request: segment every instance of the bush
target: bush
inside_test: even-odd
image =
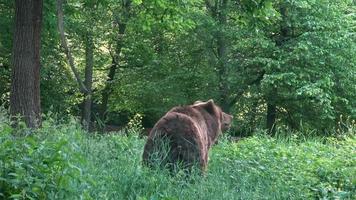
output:
[[[60,126],[56,126],[45,122],[43,128],[35,132],[28,136],[14,136],[14,131],[8,123],[1,123],[0,129],[0,196],[6,199],[64,199],[74,196],[78,196],[85,191],[78,191],[86,181],[82,177],[82,167],[85,163],[84,155],[82,149],[83,134],[73,123]]]

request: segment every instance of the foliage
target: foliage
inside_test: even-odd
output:
[[[307,0],[294,1],[268,0],[247,1],[243,0],[145,1],[136,0],[104,1],[89,0],[81,1],[66,1],[64,8],[64,17],[68,40],[80,75],[84,77],[86,35],[92,35],[94,45],[93,106],[93,120],[123,126],[134,113],[143,113],[144,127],[150,127],[171,107],[191,103],[197,100],[214,99],[228,112],[234,115],[236,120],[233,135],[248,135],[266,126],[268,103],[276,106],[275,126],[287,126],[293,130],[316,129],[320,135],[334,132],[342,118],[356,119],[355,57],[355,6],[352,0],[323,1]],[[71,115],[80,116],[84,96],[79,91],[60,48],[56,20],[55,1],[45,0],[44,5],[41,56],[41,96],[42,112],[55,112],[64,117]],[[0,104],[9,105],[14,2],[0,0],[1,29],[0,34]],[[107,119],[100,119],[99,113],[108,87]],[[117,67],[112,80],[108,78],[111,68],[115,63]],[[120,24],[125,26],[125,31],[120,30]]]
[[[0,19],[1,17],[0,26],[2,27],[0,31],[0,105],[4,104],[8,105],[9,92],[10,88],[10,62],[12,46],[12,23],[14,12],[13,5],[14,7],[14,1],[8,1],[0,0]]]
[[[122,126],[128,122],[128,129],[115,135],[87,135],[70,116],[80,116],[84,96],[78,89],[59,44],[55,1],[44,0],[41,46],[41,110],[46,113],[42,128],[35,130],[28,129],[21,122],[16,129],[12,127],[5,109],[0,107],[0,198],[11,199],[236,199],[356,199],[356,164],[355,155],[356,85],[355,4],[353,0],[254,0],[176,0],[172,1],[104,0],[66,1],[64,8],[64,17],[68,41],[81,77],[84,77],[86,40],[92,37],[94,61],[92,120]],[[171,107],[213,98],[225,111],[234,115],[234,126],[230,133],[234,135],[256,135],[233,144],[226,138],[211,150],[209,169],[204,178],[194,171],[189,177],[180,170],[173,176],[168,171],[146,168],[141,165],[141,156],[145,140],[138,135],[144,128],[151,127]],[[14,1],[0,0],[0,106],[9,104],[14,17]],[[267,117],[273,110],[270,105],[275,108],[275,137],[271,138],[265,135]],[[107,110],[100,110],[104,104],[105,94],[108,98]],[[99,112],[108,113],[106,117]]]
[[[133,116],[130,120],[127,125],[127,129],[131,132],[138,133],[142,132],[144,129],[142,125],[142,121],[143,117],[141,114],[137,114]]]
[[[248,190],[250,183],[255,183],[256,195],[270,194],[271,195],[268,199],[310,199],[314,198],[321,199],[329,198],[334,199],[351,199],[355,197],[355,170],[354,168],[356,160],[352,154],[348,155],[344,153],[354,151],[354,136],[342,141],[338,141],[332,138],[328,138],[323,142],[318,139],[314,140],[310,138],[304,140],[293,134],[291,137],[276,139],[262,136],[254,137],[242,141],[236,146],[227,145],[221,149],[217,148],[214,155],[218,163],[223,162],[228,166],[231,166],[231,171],[227,172],[233,174],[230,180],[245,183],[238,188],[242,192]]]
[[[55,126],[47,120],[39,131],[29,136],[24,137],[12,135],[14,131],[9,125],[1,122],[0,129],[0,155],[1,159],[0,164],[1,171],[0,190],[0,197],[7,199],[61,199],[73,197],[77,196],[77,189],[81,187],[85,188],[82,169],[85,164],[85,160],[80,145],[83,141],[82,131],[73,124],[61,125]],[[26,132],[24,128],[17,133]]]
[[[354,109],[355,87],[353,86],[356,80],[353,74],[355,67],[355,59],[349,56],[355,53],[354,45],[355,41],[353,37],[348,37],[355,33],[352,27],[353,21],[348,10],[351,2],[347,1],[325,1],[325,4],[317,4],[313,1],[301,1],[297,2],[283,2],[276,5],[286,10],[275,29],[270,32],[266,32],[271,40],[276,40],[276,45],[272,58],[272,62],[268,62],[265,68],[266,74],[261,86],[264,95],[267,101],[274,101],[279,107],[281,116],[281,120],[285,120],[292,127],[298,127],[298,122],[307,122],[309,126],[321,130],[330,130],[341,114],[343,113],[354,118]],[[281,32],[274,36],[272,32]],[[284,30],[284,36],[279,28]],[[351,73],[344,73],[347,71]]]
[[[315,198],[352,199],[356,197],[355,178],[356,161],[354,156],[355,148],[355,126],[350,127],[342,138],[326,138],[304,137],[299,134],[283,133],[288,136],[274,138],[268,137],[260,133],[253,137],[241,140],[237,143],[231,142],[225,138],[211,149],[208,173],[203,177],[194,171],[189,177],[179,171],[173,176],[167,171],[143,167],[141,161],[144,139],[140,138],[137,133],[129,129],[130,134],[114,135],[88,135],[81,130],[74,121],[62,124],[50,118],[45,121],[42,128],[30,136],[15,136],[15,130],[10,127],[6,117],[2,117],[0,125],[0,194],[2,198],[17,199],[198,199],[311,199]],[[17,134],[23,133],[26,129],[18,130]]]

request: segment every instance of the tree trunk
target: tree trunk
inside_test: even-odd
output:
[[[269,95],[267,99],[267,108],[266,123],[266,127],[271,135],[274,135],[275,131],[275,127],[277,114],[277,108],[276,110],[278,99],[277,87],[273,86],[274,88]],[[288,27],[287,16],[288,13],[285,5],[283,2],[279,5],[279,9],[281,16],[281,21],[279,33],[279,37],[275,40],[276,45],[280,48],[282,48],[285,42],[288,38],[290,36],[291,30],[290,32],[290,27]]]
[[[108,105],[108,101],[112,90],[112,83],[115,77],[116,72],[118,67],[119,67],[119,63],[121,50],[123,46],[123,36],[125,32],[126,27],[126,23],[120,23],[118,24],[119,32],[119,36],[117,40],[115,51],[112,59],[112,63],[110,67],[107,80],[104,88],[102,91],[102,102],[100,112],[100,117],[104,122],[106,119]]]
[[[88,91],[84,93],[84,104],[82,116],[82,124],[85,130],[89,131],[91,119],[91,115],[92,95],[92,87],[93,67],[93,51],[94,47],[92,35],[91,36],[89,32],[85,39],[85,53],[86,58],[85,75],[85,79],[84,84],[87,90]]]
[[[56,2],[57,16],[57,20],[58,28],[60,35],[60,39],[62,48],[63,48],[65,53],[70,67],[76,79],[79,86],[80,91],[83,93],[88,93],[88,91],[80,77],[79,73],[75,66],[73,57],[69,48],[67,40],[65,36],[64,25],[63,3],[63,0],[57,0]]]
[[[15,0],[15,25],[13,47],[12,62],[13,66],[12,71],[12,79],[10,97],[10,110],[11,116],[15,117],[20,115],[29,128],[38,128],[41,124],[40,90],[40,56],[41,36],[42,8],[43,4],[42,0],[27,0],[25,1]]]
[[[211,12],[211,14],[215,19],[219,25],[219,29],[216,34],[216,40],[217,44],[216,48],[218,63],[217,69],[219,84],[219,101],[220,105],[225,112],[229,112],[230,108],[228,97],[228,84],[226,80],[228,51],[228,43],[226,39],[225,29],[227,24],[227,8],[228,0],[216,0],[213,4],[208,1],[206,1],[208,8]]]
[[[267,128],[269,132],[269,134],[274,135],[275,131],[275,127],[276,115],[277,114],[276,109],[276,105],[272,103],[268,103],[267,106]]]
[[[115,19],[115,21],[118,25],[118,37],[116,43],[115,51],[113,56],[112,57],[112,63],[110,67],[107,80],[103,90],[102,91],[102,102],[99,115],[100,115],[101,120],[106,121],[106,117],[107,113],[108,103],[112,89],[112,83],[115,77],[116,72],[119,67],[120,57],[121,50],[123,46],[123,39],[125,32],[126,28],[126,24],[130,17],[131,4],[132,2],[131,0],[121,1],[122,11],[122,15],[119,19]]]

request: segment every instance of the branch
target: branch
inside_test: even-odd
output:
[[[61,45],[64,50],[65,53],[71,69],[74,74],[74,75],[79,86],[80,91],[83,93],[87,93],[89,91],[88,90],[83,83],[77,70],[75,67],[73,58],[69,46],[68,48],[68,43],[66,37],[65,38],[64,26],[63,7],[63,0],[58,0],[56,1],[57,17],[58,28],[60,35]]]

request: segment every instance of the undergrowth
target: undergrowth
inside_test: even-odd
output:
[[[157,169],[153,170],[142,166],[141,157],[145,140],[134,131],[129,130],[128,134],[96,135],[83,132],[75,121],[59,124],[52,120],[45,120],[42,128],[27,136],[17,136],[19,130],[15,132],[3,116],[0,123],[0,198],[9,199],[128,199],[147,200],[164,199],[169,200],[184,199],[356,199],[356,139],[352,128],[341,138],[330,137],[326,138],[314,138],[309,139],[296,135],[272,138],[261,134],[248,138],[243,139],[236,143],[232,142],[225,138],[211,149],[208,171],[203,177],[198,172],[194,172],[188,177],[182,171],[172,176],[168,171]]]

